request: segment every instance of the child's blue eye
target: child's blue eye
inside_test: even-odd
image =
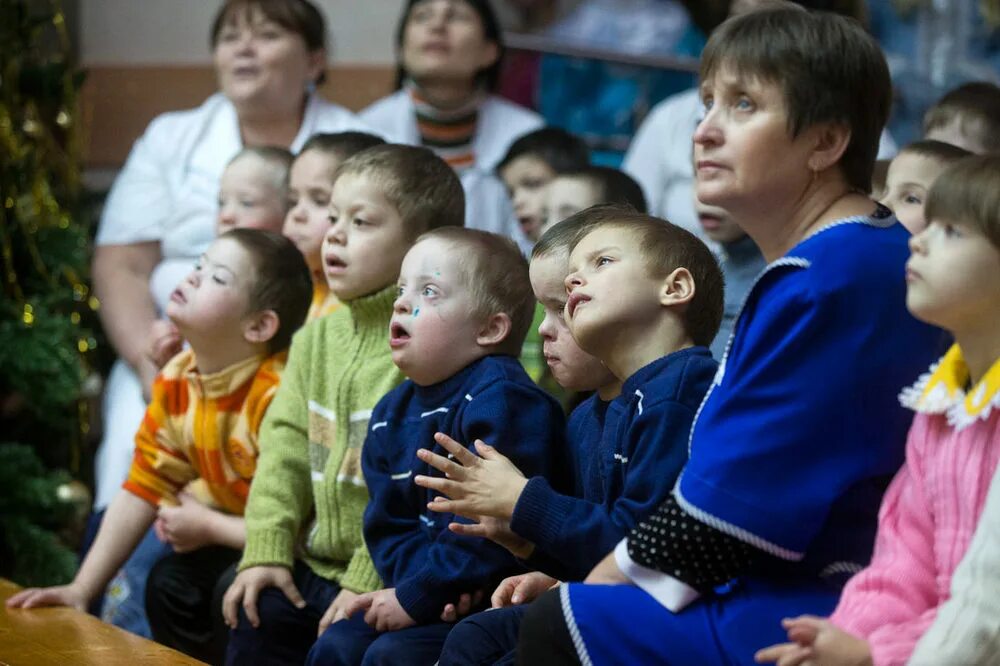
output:
[[[904,197],[904,203],[915,205],[919,205],[923,203],[920,198],[914,195],[908,195]]]
[[[596,264],[598,267],[606,265],[613,262],[610,257],[603,256],[596,259]]]
[[[422,291],[422,295],[426,297],[430,297],[434,296],[438,293],[435,288],[430,286],[426,286]]]
[[[736,101],[736,108],[740,110],[748,110],[752,108],[752,103],[747,97],[742,97]]]

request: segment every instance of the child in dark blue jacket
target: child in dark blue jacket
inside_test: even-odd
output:
[[[487,447],[479,447],[482,459],[443,437],[438,440],[465,467],[421,452],[433,466],[447,469],[451,479],[417,478],[417,483],[439,490],[452,499],[434,503],[435,508],[480,519],[480,525],[453,525],[455,532],[499,538],[502,543],[517,543],[516,554],[537,572],[504,581],[494,594],[493,605],[504,610],[475,615],[460,623],[445,645],[440,664],[494,663],[516,647],[517,627],[522,607],[558,580],[580,580],[635,526],[665,499],[686,460],[689,431],[696,412],[717,369],[706,346],[718,329],[722,311],[722,278],[718,264],[707,248],[691,234],[658,219],[609,207],[596,207],[575,215],[553,228],[553,232],[566,224],[581,229],[566,249],[573,250],[562,274],[569,293],[564,319],[582,349],[600,359],[624,383],[620,394],[601,415],[592,410],[570,419],[570,450],[575,452],[575,496],[563,494],[541,475],[526,479],[509,461]],[[505,533],[495,525],[510,522]]]
[[[435,230],[418,239],[403,261],[389,334],[393,361],[410,379],[386,395],[373,410],[362,453],[362,466],[370,497],[364,517],[365,543],[386,589],[362,595],[326,628],[309,654],[308,664],[434,664],[451,624],[440,621],[443,608],[467,594],[490,589],[505,577],[523,570],[509,551],[492,541],[461,537],[446,528],[452,517],[426,508],[436,494],[413,484],[413,476],[434,471],[416,457],[416,450],[433,446],[435,433],[443,432],[464,440],[489,439],[531,474],[551,474],[553,457],[562,449],[565,422],[559,404],[530,380],[516,358],[535,309],[525,261],[513,243],[494,234],[459,228]]]

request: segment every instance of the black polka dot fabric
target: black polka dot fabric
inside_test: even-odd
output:
[[[749,571],[764,554],[756,548],[700,522],[685,512],[670,496],[653,515],[637,525],[629,535],[627,543],[629,556],[638,564],[667,574],[704,593]]]

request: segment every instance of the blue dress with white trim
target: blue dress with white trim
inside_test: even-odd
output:
[[[903,460],[905,438],[911,416],[896,400],[900,387],[910,384],[942,349],[945,334],[914,319],[905,308],[904,268],[909,234],[890,216],[841,219],[806,239],[762,272],[747,296],[715,380],[696,417],[690,437],[690,458],[672,494],[675,502],[697,526],[759,550],[768,566],[746,570],[722,587],[671,600],[671,575],[636,565],[638,586],[564,585],[562,597],[565,618],[582,663],[752,664],[754,650],[786,639],[779,619],[803,613],[828,614],[835,604],[845,576],[870,559],[881,492]],[[694,535],[666,531],[660,531],[665,548],[683,559],[720,557],[719,552],[697,552]]]

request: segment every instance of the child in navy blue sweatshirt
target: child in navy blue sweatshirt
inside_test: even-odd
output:
[[[442,432],[467,441],[488,438],[531,474],[550,474],[552,457],[563,447],[564,419],[559,404],[531,381],[515,357],[532,319],[534,305],[525,261],[511,240],[471,229],[451,228],[432,231],[419,239],[403,260],[389,333],[393,361],[410,379],[386,395],[374,408],[362,453],[362,466],[370,498],[364,517],[364,539],[386,589],[362,595],[323,631],[309,654],[308,664],[434,663],[452,625],[440,620],[442,609],[465,594],[491,588],[506,576],[523,569],[508,550],[490,540],[462,538],[446,528],[454,517],[427,509],[436,494],[414,485],[413,476],[433,472],[416,455],[417,449],[433,447],[435,433]]]
[[[514,466],[487,447],[480,447],[481,459],[442,437],[438,440],[466,468],[448,480],[417,478],[417,483],[441,490],[451,498],[433,506],[465,516],[488,516],[480,525],[510,522],[504,542],[520,539],[516,553],[538,572],[504,581],[494,594],[493,605],[499,608],[530,601],[558,580],[582,580],[622,537],[666,497],[687,457],[688,434],[695,414],[717,369],[706,346],[716,334],[722,314],[723,286],[719,266],[709,250],[694,235],[657,219],[611,207],[595,207],[573,216],[551,230],[566,226],[582,227],[563,272],[569,295],[565,313],[566,322],[581,348],[599,358],[616,376],[625,380],[619,397],[609,404],[602,420],[582,415],[585,432],[575,430],[571,419],[570,442],[583,441],[588,449],[576,455],[576,497],[563,494],[541,475],[526,480]],[[523,609],[516,607],[473,616],[459,624],[442,651],[440,664],[494,663],[516,647],[518,619]],[[489,527],[455,524],[455,532],[491,536]],[[421,453],[433,466],[454,467],[450,462]]]

